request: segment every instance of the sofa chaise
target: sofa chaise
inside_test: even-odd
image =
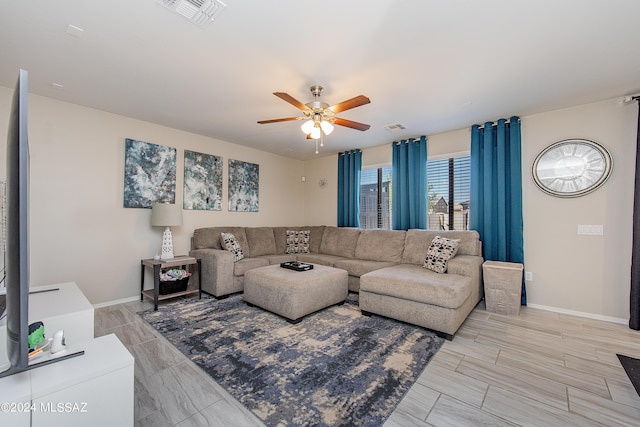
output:
[[[368,230],[329,226],[294,226],[290,227],[211,227],[196,229],[192,238],[190,255],[202,259],[202,290],[218,298],[244,291],[244,275],[248,270],[288,261],[297,261],[324,265],[348,271],[348,290],[360,293],[360,307],[364,314],[377,314],[428,328],[450,340],[471,311],[483,297],[482,272],[483,259],[480,239],[477,231],[389,230]],[[438,273],[423,267],[428,248],[436,236],[460,240],[456,255],[448,261],[446,273]],[[291,253],[291,246],[287,242],[287,231],[309,231],[304,252]],[[224,248],[221,239],[221,233],[232,233],[242,251],[243,258],[236,260],[236,254]]]

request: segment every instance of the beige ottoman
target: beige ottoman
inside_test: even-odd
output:
[[[255,305],[284,317],[292,323],[297,323],[306,315],[344,301],[348,293],[348,271],[315,264],[313,269],[301,272],[283,268],[278,264],[248,270],[244,276],[244,299],[247,303]]]

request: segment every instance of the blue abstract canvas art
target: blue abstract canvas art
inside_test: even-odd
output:
[[[125,143],[124,204],[124,208],[151,208],[154,203],[175,203],[176,173],[176,150],[177,149],[126,138]]]
[[[229,211],[244,212],[258,212],[259,202],[259,165],[251,163],[229,159],[228,172],[229,176],[228,183]]]
[[[183,209],[194,210],[213,210],[218,211],[222,210],[222,187],[223,161],[222,157],[206,154],[185,150],[184,159]]]

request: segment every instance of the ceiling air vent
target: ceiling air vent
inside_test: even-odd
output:
[[[391,132],[393,132],[401,130],[405,130],[406,128],[404,125],[397,123],[393,124],[390,124],[384,127],[387,130]]]
[[[206,28],[215,18],[223,12],[226,7],[226,4],[219,0],[156,0],[156,2],[160,4],[185,18],[202,28]]]

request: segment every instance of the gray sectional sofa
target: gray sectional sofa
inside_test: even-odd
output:
[[[368,230],[327,226],[294,226],[290,227],[212,227],[196,229],[192,238],[190,255],[202,259],[202,290],[216,297],[221,297],[244,290],[244,273],[252,269],[288,261],[298,261],[325,265],[348,271],[348,290],[360,293],[360,307],[365,314],[377,314],[428,328],[450,339],[483,296],[482,271],[482,249],[478,233],[474,231],[392,230]],[[428,247],[436,235],[461,240],[457,255],[448,261],[448,272],[440,274],[423,267]],[[310,230],[309,253],[287,254],[287,230]],[[246,257],[234,263],[234,255],[221,246],[220,236],[222,232],[234,234]]]

